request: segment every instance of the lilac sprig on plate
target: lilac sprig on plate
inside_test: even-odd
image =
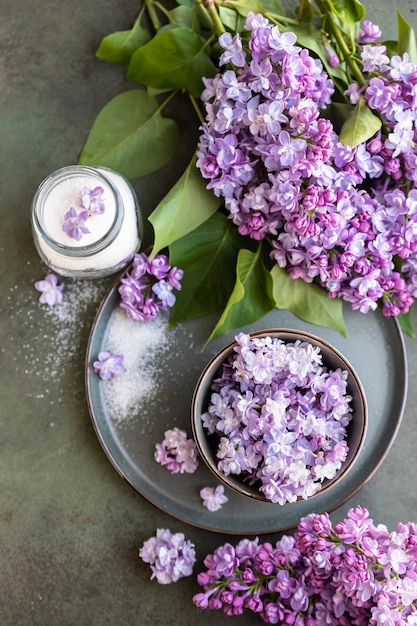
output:
[[[153,319],[161,312],[170,309],[175,303],[176,298],[173,290],[181,289],[182,270],[171,266],[166,255],[160,254],[150,257],[144,253],[138,253],[134,256],[131,266],[120,281],[119,293],[121,297],[121,307],[125,309],[131,319],[144,322]]]
[[[175,427],[164,432],[163,440],[155,445],[154,457],[157,463],[168,469],[172,474],[181,473],[194,473],[198,466],[198,455],[196,446],[194,441],[188,438],[186,431]]]
[[[259,542],[259,538],[242,540],[235,546],[228,542],[220,546],[204,560],[206,571],[201,572],[197,578],[204,590],[193,597],[194,602],[199,608],[221,609],[228,615],[241,615],[245,610],[257,613],[265,623],[304,625],[323,624],[368,626],[417,624],[417,527],[414,523],[398,524],[396,530],[390,533],[384,525],[374,523],[366,509],[357,506],[349,510],[347,518],[333,526],[327,513],[306,515],[299,523],[294,536],[284,535],[275,544]]]
[[[236,336],[236,345],[230,356],[224,361],[211,385],[207,409],[200,417],[214,449],[218,471],[225,476],[236,475],[249,485],[259,485],[259,490],[268,501],[281,504],[311,497],[321,489],[323,481],[334,478],[346,459],[349,449],[347,442],[347,427],[352,418],[351,397],[348,392],[348,371],[340,368],[330,369],[323,363],[320,348],[306,341],[285,342],[280,338],[267,335],[258,337],[241,333]]]

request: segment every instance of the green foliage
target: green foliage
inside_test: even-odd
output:
[[[371,111],[362,98],[361,97],[358,103],[352,110],[352,111],[344,123],[340,132],[339,139],[341,143],[354,147],[361,143],[366,141],[372,137],[381,127],[382,124],[380,118]]]
[[[132,54],[139,48],[150,40],[150,36],[147,30],[142,28],[139,21],[136,21],[132,29],[124,31],[119,31],[105,37],[101,42],[96,54],[97,57],[108,62],[119,64],[125,64],[129,63]]]
[[[416,38],[415,33],[413,29],[404,18],[401,13],[397,9],[398,35],[398,54],[402,55],[406,52],[408,53],[410,62],[417,63],[417,49]]]
[[[237,259],[242,240],[231,221],[222,213],[216,212],[212,217],[184,237],[174,242],[169,249],[169,255],[172,265],[183,268],[184,274],[181,291],[177,292],[176,303],[172,310],[170,320],[172,325],[217,311],[221,311],[226,305],[235,283]]]
[[[282,309],[288,310],[301,319],[310,323],[323,326],[334,329],[344,336],[348,336],[344,322],[343,315],[342,301],[338,299],[330,299],[326,291],[320,287],[311,283],[307,283],[301,279],[291,279],[287,272],[276,264],[271,270],[271,274],[273,282],[273,295],[276,307]]]
[[[156,99],[147,95],[143,90],[138,89],[121,93],[108,103],[97,116],[80,156],[79,163],[86,165],[101,165],[117,171],[128,178],[147,175],[159,169],[173,158],[179,142],[179,131],[174,121],[161,115],[160,107]]]
[[[406,314],[402,314],[398,315],[398,320],[401,330],[411,337],[415,339],[416,335],[412,320],[412,310],[410,309]]]
[[[355,27],[357,23],[358,23],[364,19],[366,12],[364,6],[357,0],[329,0],[327,4],[333,15],[337,16],[342,24],[346,25],[350,28]]]
[[[127,72],[127,77],[135,82],[158,89],[185,90],[193,96],[198,97],[203,89],[202,77],[212,77],[215,73],[215,67],[213,62],[206,53],[204,40],[191,29],[186,27],[177,27],[157,35],[145,45],[139,48],[132,56]]]
[[[181,177],[150,215],[149,220],[154,228],[154,236],[153,255],[164,249],[199,226],[215,213],[222,202],[205,188],[205,184],[195,165],[195,157],[194,157]]]
[[[241,248],[238,255],[235,285],[225,308],[208,341],[221,336],[235,329],[248,325],[261,318],[274,308],[274,302],[272,294],[272,279],[262,260],[261,251],[261,244],[256,252]]]

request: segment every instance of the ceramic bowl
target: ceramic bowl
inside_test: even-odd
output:
[[[346,460],[333,478],[323,480],[320,485],[320,490],[310,497],[314,497],[333,488],[343,480],[346,476],[358,457],[364,443],[367,428],[368,412],[367,403],[363,387],[357,373],[345,357],[333,346],[326,341],[314,335],[302,331],[290,329],[266,329],[250,333],[251,337],[269,336],[279,338],[285,343],[293,343],[297,341],[308,342],[320,349],[323,364],[330,370],[340,368],[348,372],[347,385],[347,392],[352,398],[350,405],[352,409],[352,415],[351,420],[346,429],[346,442],[349,449]],[[191,412],[191,424],[194,439],[201,457],[216,478],[222,483],[242,495],[261,501],[270,502],[259,489],[260,483],[250,486],[243,475],[224,475],[219,469],[217,465],[216,451],[219,443],[219,434],[209,434],[202,421],[201,415],[207,411],[212,391],[211,388],[212,382],[219,374],[219,369],[232,352],[237,342],[233,341],[218,352],[207,364],[201,373],[195,387],[192,399]]]

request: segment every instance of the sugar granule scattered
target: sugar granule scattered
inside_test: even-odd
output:
[[[58,402],[64,390],[71,386],[74,371],[78,371],[81,375],[84,368],[84,357],[89,330],[97,309],[108,288],[105,283],[88,281],[66,281],[63,302],[52,307],[38,303],[37,294],[33,289],[33,303],[28,303],[27,294],[17,287],[11,289],[8,299],[12,322],[17,323],[23,337],[22,341],[16,336],[16,348],[10,356],[11,362],[16,361],[16,372],[39,380],[40,390],[33,396],[39,399],[46,399],[52,390],[56,397],[58,391]],[[51,347],[46,351],[45,346]],[[69,378],[69,371],[73,372]]]
[[[108,326],[107,336],[103,348],[113,353],[123,354],[125,370],[124,374],[117,378],[107,381],[103,385],[103,399],[114,423],[119,423],[137,415],[139,410],[143,413],[146,409],[145,404],[151,403],[153,398],[161,391],[160,374],[158,362],[158,354],[167,349],[172,341],[168,327],[168,320],[166,315],[161,314],[151,321],[145,322],[132,321],[122,308],[114,310]]]

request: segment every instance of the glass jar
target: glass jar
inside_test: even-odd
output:
[[[38,253],[47,266],[62,276],[81,278],[96,278],[106,276],[120,271],[127,266],[139,248],[143,234],[142,216],[135,192],[129,182],[119,174],[107,168],[73,165],[59,169],[48,176],[39,186],[32,202],[31,217],[33,236]]]

